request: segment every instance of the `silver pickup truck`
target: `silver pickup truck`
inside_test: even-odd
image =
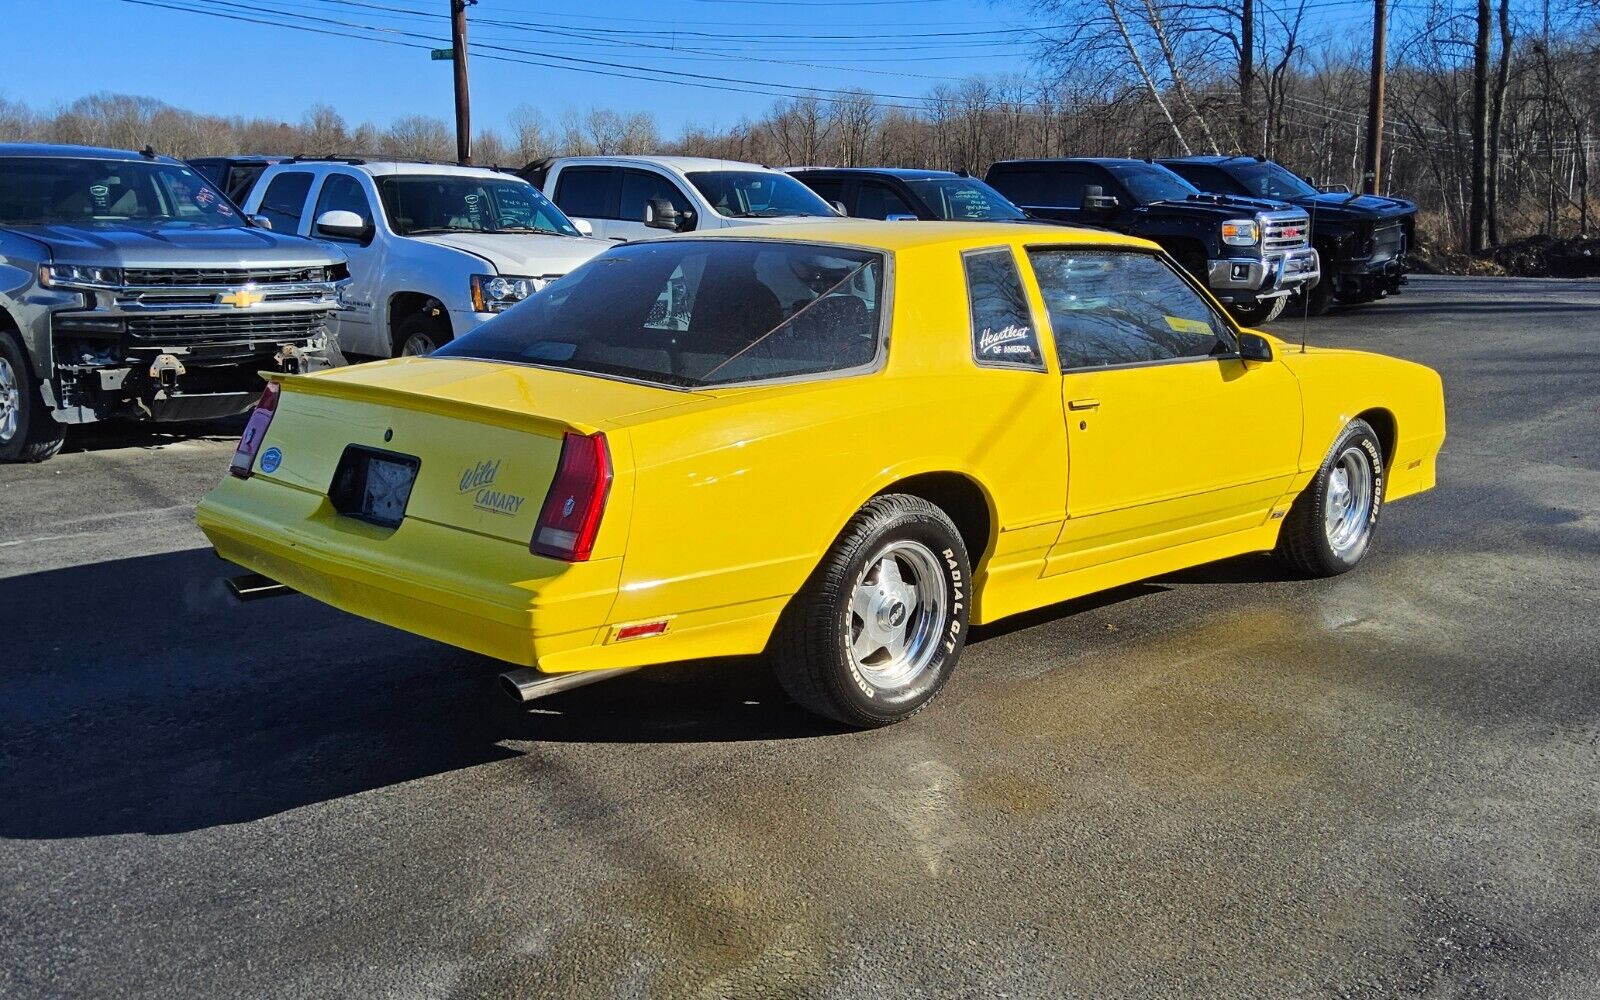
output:
[[[189,165],[156,154],[71,146],[0,144],[0,461],[40,461],[59,451],[66,425],[116,418],[159,420],[205,419],[243,413],[260,394],[262,370],[308,371],[327,366],[339,357],[325,332],[348,268],[337,248],[256,225]]]

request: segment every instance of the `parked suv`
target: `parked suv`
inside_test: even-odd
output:
[[[1308,214],[1283,202],[1204,193],[1166,168],[1147,160],[1069,158],[1003,161],[991,166],[986,181],[1031,215],[1135,235],[1157,242],[1201,281],[1248,327],[1267,322],[1279,316],[1292,292],[1315,285],[1320,276],[1318,256],[1310,244]]]
[[[848,216],[880,220],[989,221],[1026,221],[1028,216],[987,183],[963,173],[927,169],[794,167],[786,170],[830,203],[842,205]]]
[[[268,167],[246,202],[247,212],[264,218],[276,231],[309,235],[335,243],[348,257],[351,280],[336,318],[336,333],[345,352],[374,357],[426,354],[512,306],[609,246],[591,238],[522,177],[493,169],[415,162],[368,162],[358,159],[298,159]]]
[[[155,155],[77,146],[0,144],[0,461],[39,461],[59,451],[66,425],[115,418],[166,420],[214,418],[248,411],[260,394],[262,369],[304,371],[331,364],[326,325],[347,270],[341,253],[316,243],[252,226],[220,190],[178,160]]]
[[[1312,229],[1312,242],[1319,254],[1325,278],[1306,295],[1308,310],[1315,315],[1325,312],[1333,300],[1348,304],[1368,302],[1399,292],[1409,270],[1408,256],[1414,240],[1416,204],[1396,198],[1351,193],[1346,189],[1320,189],[1277,163],[1258,156],[1194,156],[1158,161],[1204,191],[1220,194],[1271,198],[1293,204],[1308,211]]]
[[[539,187],[569,216],[589,222],[597,235],[621,242],[669,232],[702,231],[767,223],[799,217],[837,218],[840,213],[795,178],[766,166],[719,159],[669,156],[599,156],[551,158],[528,166],[521,174]]]

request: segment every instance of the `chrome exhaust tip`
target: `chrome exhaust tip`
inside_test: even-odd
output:
[[[638,667],[629,667],[554,674],[546,674],[532,668],[520,668],[502,673],[498,677],[503,689],[516,702],[525,703],[557,693],[633,672]]]

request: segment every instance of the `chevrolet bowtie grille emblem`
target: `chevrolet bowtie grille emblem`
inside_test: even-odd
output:
[[[218,303],[224,305],[230,305],[236,308],[248,308],[265,300],[264,294],[248,289],[241,289],[237,291],[221,295],[217,299]]]

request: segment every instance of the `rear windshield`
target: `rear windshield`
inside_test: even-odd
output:
[[[526,364],[689,388],[867,369],[879,360],[886,265],[881,254],[847,248],[775,241],[675,239],[618,246],[578,268],[515,307],[435,352],[435,356],[452,356]]]
[[[727,170],[688,173],[687,177],[720,215],[735,218],[762,218],[796,216],[833,217],[836,213],[817,194],[790,175],[768,171],[744,171]]]

